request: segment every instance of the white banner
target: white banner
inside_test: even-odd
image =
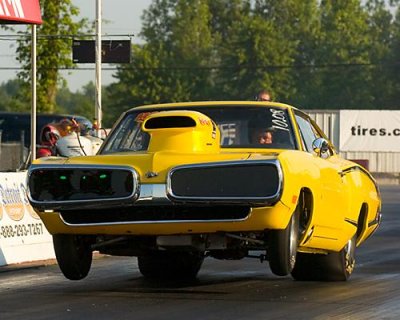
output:
[[[41,260],[54,259],[55,255],[52,243],[52,238],[37,214],[33,210],[28,201],[26,193],[26,184],[27,172],[12,172],[8,173],[2,172],[0,174],[0,266],[10,264]]]
[[[389,152],[400,152],[400,111],[379,110],[340,110],[340,142],[339,151],[356,151]]]

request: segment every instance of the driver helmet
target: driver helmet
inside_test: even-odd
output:
[[[41,136],[41,144],[54,146],[58,140],[61,136],[60,132],[59,131],[55,126],[51,125],[47,125],[42,129]]]

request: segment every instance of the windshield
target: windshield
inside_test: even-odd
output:
[[[188,107],[180,107],[173,110],[192,110],[200,112],[206,115],[215,121],[221,133],[221,138],[220,145],[224,148],[262,148],[295,149],[292,126],[286,109],[282,109],[277,107],[241,106],[192,106]],[[101,153],[109,153],[130,151],[146,151],[150,139],[149,134],[141,130],[141,125],[144,120],[150,114],[156,112],[172,110],[171,108],[158,110],[134,111],[130,112],[120,121],[110,137],[106,141]]]

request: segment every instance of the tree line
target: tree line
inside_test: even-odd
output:
[[[400,109],[400,21],[399,0],[386,1],[382,0],[154,0],[142,16],[141,44],[132,45],[132,63],[116,66],[115,82],[105,87],[103,91],[104,122],[110,125],[122,111],[137,105],[176,101],[217,100],[251,100],[258,90],[267,89],[271,92],[274,100],[292,104],[304,109]],[[69,45],[60,45],[50,52],[45,48],[63,40],[53,38],[38,43],[38,57],[39,109],[50,112],[66,109],[76,104],[72,101],[78,97],[79,112],[93,115],[94,86],[90,84],[77,93],[70,93],[54,67],[68,67]],[[61,7],[58,1],[45,1],[56,6],[44,7],[44,25],[38,28],[38,36],[76,32],[91,29],[87,21],[72,22],[71,16],[78,13],[72,9],[70,1],[66,0]],[[21,72],[17,81],[0,85],[0,109],[7,108],[4,103],[17,85],[23,87],[29,83],[29,73]],[[29,98],[28,91],[18,90],[19,94],[13,97],[12,103],[22,107]],[[24,70],[29,70],[28,50],[16,50]],[[58,27],[52,26],[54,12],[66,19],[57,19]],[[28,48],[28,37],[18,47]]]

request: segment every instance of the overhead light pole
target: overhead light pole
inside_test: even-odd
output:
[[[36,25],[32,23],[31,30],[32,37],[31,50],[31,92],[32,96],[31,107],[31,161],[36,160],[36,129],[37,123],[36,125],[37,105],[37,90],[36,86],[37,66],[37,62],[36,58],[37,52],[37,36]]]
[[[101,99],[102,101],[101,88],[101,75],[102,53],[102,38],[101,34],[102,30],[101,31],[102,17],[102,4],[101,0],[96,0],[96,41],[95,45],[96,49],[95,51],[96,67],[96,72],[95,87],[96,91],[95,104],[95,118],[97,121],[97,136],[100,136],[100,130],[99,130],[102,126],[102,106]]]

